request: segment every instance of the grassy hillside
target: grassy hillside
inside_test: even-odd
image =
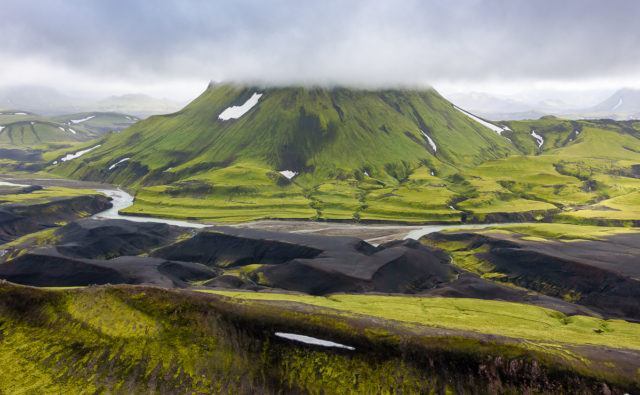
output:
[[[114,113],[99,113],[95,112],[72,114],[52,117],[23,112],[0,113],[0,147],[5,148],[32,149],[41,149],[56,144],[61,145],[90,140],[110,131],[119,131],[131,125],[139,119],[127,115]]]
[[[393,90],[379,91],[309,88],[261,88],[232,85],[209,86],[201,96],[180,112],[171,115],[151,117],[120,134],[111,136],[84,160],[66,163],[55,170],[58,174],[125,184],[139,188],[137,205],[131,212],[231,220],[273,217],[353,219],[357,218],[386,219],[406,210],[407,220],[457,220],[446,203],[451,194],[441,190],[436,174],[450,174],[455,165],[463,163],[476,164],[486,160],[503,157],[516,152],[507,139],[463,114],[433,90],[411,91]],[[257,92],[262,94],[257,104],[238,119],[220,120],[219,115],[228,107],[241,105]],[[432,200],[407,211],[404,202],[412,199],[417,189],[429,193]],[[299,173],[292,181],[278,173],[285,170]],[[130,158],[123,164],[109,170],[114,163],[125,158]],[[412,185],[402,185],[415,173]],[[367,204],[368,195],[380,204]]]
[[[204,291],[241,299],[289,301],[330,308],[356,314],[361,314],[433,327],[467,330],[486,334],[499,335],[535,341],[552,342],[562,339],[564,343],[599,345],[621,348],[640,349],[640,324],[634,324],[619,320],[603,320],[592,317],[578,316],[567,317],[558,312],[540,307],[507,302],[471,299],[443,298],[426,298],[398,296],[346,295],[334,295],[327,297],[270,293],[222,291]],[[601,335],[599,329],[605,327],[609,329],[605,335]]]
[[[96,112],[73,114],[52,117],[17,111],[0,113],[0,171],[4,173],[37,172],[68,154],[83,149],[88,142],[92,142],[109,132],[121,130],[131,125],[139,119],[134,117],[115,113],[100,113]]]
[[[608,199],[620,198],[612,203],[629,205],[623,197],[636,191],[640,185],[640,144],[638,123],[605,121],[567,121],[551,117],[536,120],[487,125],[454,107],[433,90],[368,90],[305,88],[266,88],[216,84],[178,113],[146,119],[118,134],[109,135],[99,148],[80,158],[48,169],[58,175],[123,184],[136,190],[136,204],[126,211],[132,214],[228,221],[240,221],[267,218],[292,218],[361,221],[442,222],[556,219],[573,222],[587,222],[618,209],[610,205],[603,209],[593,205]],[[219,117],[232,106],[241,107],[259,93],[258,102],[240,117],[224,120]],[[610,215],[610,219],[636,220],[636,214]],[[290,180],[281,171],[296,173]]]
[[[144,287],[95,287],[71,290],[42,290],[3,284],[0,288],[0,310],[3,316],[0,358],[5,368],[0,378],[2,392],[77,393],[113,392],[196,393],[295,393],[306,392],[349,393],[477,391],[483,392],[528,390],[532,391],[589,392],[603,388],[603,383],[616,391],[632,391],[638,387],[636,354],[637,325],[623,322],[608,322],[579,317],[563,317],[559,313],[543,309],[523,310],[497,302],[490,306],[479,303],[476,308],[505,311],[503,315],[493,314],[498,329],[517,324],[510,332],[536,332],[536,327],[527,328],[527,322],[538,320],[541,327],[551,326],[543,340],[516,342],[504,337],[482,335],[487,325],[474,332],[445,329],[452,322],[444,320],[440,329],[433,329],[430,317],[446,318],[450,309],[476,315],[473,301],[452,300],[438,308],[439,299],[402,298],[404,308],[391,317],[414,308],[421,319],[387,320],[381,310],[401,298],[340,296],[336,299],[299,297],[295,295],[227,294],[233,298]],[[277,331],[307,334],[353,346],[352,350],[307,345],[274,336]],[[550,335],[556,331],[583,345],[579,346],[560,342]],[[611,329],[599,338],[593,330],[603,326]],[[627,342],[626,350],[616,349],[618,342]]]

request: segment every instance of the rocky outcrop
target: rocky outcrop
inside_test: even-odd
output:
[[[445,254],[410,240],[391,243],[375,247],[357,238],[272,232],[230,227],[214,227],[199,233],[192,238],[157,250],[151,255],[167,259],[195,262],[215,267],[233,268],[256,263],[262,266],[253,273],[262,280],[261,285],[313,294],[324,294],[334,292],[383,292],[414,293],[432,288],[438,284],[447,282],[454,278],[456,272],[448,263],[448,258]]]
[[[566,242],[549,240],[538,242],[503,234],[480,234],[472,232],[431,233],[427,238],[436,241],[450,241],[463,242],[468,250],[478,249],[477,258],[488,262],[494,267],[493,271],[501,274],[498,280],[510,283],[554,297],[568,299],[608,316],[634,320],[640,320],[640,306],[637,302],[640,298],[640,267],[637,260],[640,255],[640,233],[610,236],[602,240],[588,240]]]
[[[62,222],[70,222],[105,210],[111,207],[109,199],[102,194],[56,198],[46,202],[30,204],[5,204],[0,207],[0,242],[4,243],[15,239],[21,236],[47,228],[57,226]]]

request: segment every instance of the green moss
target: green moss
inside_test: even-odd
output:
[[[143,337],[147,338],[157,336],[161,329],[155,321],[143,313],[131,308],[117,298],[103,291],[99,291],[91,293],[76,293],[71,295],[68,299],[68,305],[67,310],[71,316],[80,322],[84,322],[92,328],[101,332],[108,336],[119,337]]]
[[[329,298],[303,295],[224,291],[203,291],[244,299],[291,301],[330,308],[356,314],[362,314],[434,327],[451,328],[532,340],[551,342],[561,339],[566,343],[603,345],[614,347],[640,349],[640,325],[619,320],[604,320],[583,316],[565,316],[557,311],[530,305],[506,302],[474,299],[406,297],[401,296],[339,295],[334,295]],[[613,330],[605,334],[594,332],[605,323]]]
[[[2,334],[0,357],[6,374],[0,375],[0,392],[34,393],[273,393],[292,392],[315,393],[438,393],[451,384],[460,389],[484,391],[492,384],[477,372],[477,366],[491,366],[503,377],[510,374],[498,360],[506,358],[525,365],[535,357],[537,376],[547,369],[564,369],[569,383],[577,374],[608,379],[629,386],[626,377],[617,377],[618,366],[589,365],[579,350],[559,341],[530,341],[510,344],[497,341],[481,341],[473,336],[447,335],[441,331],[422,331],[439,325],[431,319],[448,317],[448,311],[473,324],[479,324],[474,315],[480,310],[495,322],[523,328],[518,321],[538,329],[532,320],[548,326],[558,335],[576,336],[576,328],[591,330],[592,321],[582,322],[586,317],[566,317],[554,311],[502,304],[459,304],[460,300],[453,300],[451,305],[426,303],[423,298],[399,298],[340,295],[324,298],[271,294],[241,295],[227,292],[232,298],[189,292],[125,286],[52,291],[2,284],[0,288],[0,327]],[[317,336],[355,345],[356,351],[306,346],[274,337],[273,332],[283,330]],[[600,320],[599,333],[590,331],[604,340],[600,344],[612,345],[612,339],[623,339],[624,329],[635,324]],[[566,333],[555,330],[557,325],[567,327]],[[376,309],[392,313],[382,317]],[[519,375],[508,378],[519,384]],[[366,315],[379,317],[371,321]],[[629,348],[637,346],[632,339]],[[507,389],[521,388],[514,384]]]

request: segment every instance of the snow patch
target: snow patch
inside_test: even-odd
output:
[[[544,142],[544,137],[538,134],[533,130],[531,132],[531,136],[532,136],[536,139],[538,144],[538,148],[541,148]]]
[[[33,122],[30,122],[30,125],[33,125],[31,126],[35,125],[35,122],[31,121]]]
[[[67,130],[73,134],[77,134],[78,133],[74,130],[70,128]]]
[[[130,160],[130,158],[128,157],[126,157],[111,165],[108,169],[108,170],[112,170],[117,166],[120,164]]]
[[[4,126],[0,126],[0,133],[5,127]]]
[[[510,131],[510,128],[506,126],[498,126],[488,122],[472,114],[467,112],[456,106],[454,106],[454,108],[467,116],[475,121],[497,133],[500,135],[505,131]]]
[[[285,177],[290,180],[298,174],[299,173],[289,170],[288,170],[279,171],[279,173]]]
[[[275,335],[278,337],[303,343],[308,344],[317,345],[325,347],[330,347],[341,348],[349,350],[355,350],[355,348],[353,347],[330,341],[316,338],[308,336],[291,333],[275,332]]]
[[[262,94],[254,93],[245,103],[240,106],[233,106],[229,107],[222,112],[218,117],[221,120],[226,121],[230,119],[238,119],[247,112],[259,102],[257,101],[261,98]]]
[[[57,159],[56,161],[53,162],[53,165],[57,165],[58,163]]]
[[[621,98],[619,98],[619,100],[616,105],[612,108],[612,112],[613,111],[620,107],[623,103],[623,99]]]
[[[74,124],[78,124],[89,120],[96,117],[93,115],[85,118],[74,120],[70,120],[70,122]]]
[[[368,177],[370,177],[369,173],[366,171],[364,171],[364,175]]]
[[[420,131],[422,134],[428,141],[430,145],[434,151],[435,152],[437,151],[437,147],[435,143],[424,131],[420,130]]]
[[[21,112],[15,112],[17,113],[13,113],[13,115],[27,115],[27,113]]]
[[[25,187],[30,186],[25,184],[20,184],[4,181],[0,181],[0,186],[4,186],[19,187]]]
[[[60,161],[65,162],[70,160],[75,159],[97,148],[101,146],[102,145],[97,145],[90,148],[83,150],[77,152],[72,154],[68,154],[60,159]]]

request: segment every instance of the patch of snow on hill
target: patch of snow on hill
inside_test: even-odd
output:
[[[4,128],[4,126],[0,126],[0,133]]]
[[[288,170],[279,171],[279,173],[283,175],[285,177],[290,180],[291,179],[297,175],[299,173],[289,170]]]
[[[430,145],[434,151],[435,152],[437,151],[437,147],[435,143],[424,131],[420,130],[423,135],[428,141]]]
[[[31,185],[24,184],[20,184],[4,181],[0,181],[0,186],[4,186],[19,187],[26,187]]]
[[[75,120],[70,120],[70,122],[74,124],[78,124],[89,120],[95,117],[94,115],[84,118]]]
[[[541,148],[544,142],[544,138],[533,130],[531,132],[531,136],[533,136],[536,140],[538,144],[538,148]]]
[[[456,106],[454,106],[454,108],[467,116],[475,121],[497,133],[498,133],[500,136],[503,131],[511,130],[507,127],[505,126],[498,126],[488,122]]]
[[[83,150],[77,152],[73,154],[68,154],[62,158],[61,157],[60,161],[65,162],[70,160],[75,159],[97,148],[101,146],[102,145],[97,145],[90,148]]]
[[[619,100],[617,104],[612,108],[612,112],[613,111],[620,107],[623,103],[623,99],[621,98],[619,98]]]
[[[351,350],[355,350],[355,348],[353,347],[330,341],[308,336],[291,333],[275,332],[275,335],[278,337],[300,342],[307,344],[317,345],[325,347],[333,347],[346,349]]]
[[[130,160],[130,158],[128,157],[126,158],[124,158],[113,164],[108,168],[108,170],[112,170],[117,166],[120,164]]]
[[[68,129],[72,134],[76,134],[78,133],[74,130],[70,128]]]
[[[221,120],[226,121],[230,119],[237,119],[242,116],[257,104],[262,95],[258,93],[254,93],[245,103],[240,106],[232,106],[225,109],[218,117]]]

